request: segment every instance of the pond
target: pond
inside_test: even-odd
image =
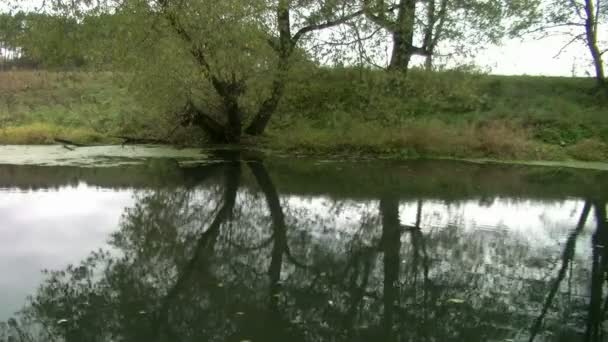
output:
[[[167,158],[152,153],[128,163],[130,156],[104,156],[104,163],[0,164],[0,341],[476,341],[605,341],[604,317],[607,309],[608,235],[606,212],[608,173],[602,171],[426,160],[404,161],[342,161],[284,157],[264,158],[255,153],[218,150]]]

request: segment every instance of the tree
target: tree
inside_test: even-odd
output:
[[[497,43],[507,32],[507,22],[515,17],[528,16],[535,7],[533,0],[510,1],[444,0],[430,0],[426,1],[414,0],[362,0],[366,13],[366,17],[376,25],[388,32],[392,40],[392,51],[389,63],[389,69],[405,72],[409,68],[412,57],[416,55],[424,56],[426,60],[425,65],[428,70],[432,67],[433,57],[441,54],[439,50],[451,46],[452,51],[446,54],[458,54],[467,53],[480,48],[489,43]]]
[[[84,33],[92,28],[85,23],[79,23],[73,18],[52,15],[41,13],[32,13],[18,12],[12,14],[8,13],[0,14],[0,45],[1,53],[11,52],[13,64],[30,66],[61,67],[81,67],[85,62],[85,55],[90,49],[84,46]]]
[[[107,1],[94,5],[89,1],[68,1],[54,0],[51,6],[58,14],[83,21],[96,21],[101,24],[96,31],[91,33],[91,40],[98,38],[97,51],[107,49],[110,53],[103,56],[135,74],[144,70],[161,80],[154,94],[169,93],[172,98],[162,97],[170,104],[167,109],[174,114],[173,119],[183,126],[193,126],[203,129],[211,140],[218,142],[238,143],[244,132],[254,136],[263,134],[284,93],[287,75],[295,55],[302,57],[306,54],[300,48],[300,42],[312,32],[343,24],[363,14],[363,10],[346,0],[318,0],[305,2],[290,0],[271,1],[265,0],[246,1],[234,0],[223,1],[145,0]],[[144,89],[152,83],[144,82]],[[98,20],[105,15],[106,21]]]
[[[594,67],[596,83],[601,88],[606,88],[605,62],[602,57],[608,50],[608,41],[600,34],[605,32],[605,27],[608,23],[608,2],[600,0],[571,0],[565,1],[552,0],[544,2],[539,15],[529,24],[530,28],[526,33],[540,33],[544,36],[554,35],[558,34],[567,36],[571,39],[560,49],[559,54],[574,43],[582,43],[587,47]]]

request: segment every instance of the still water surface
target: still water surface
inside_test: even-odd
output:
[[[605,341],[603,323],[607,306],[608,236],[606,209],[608,176],[605,172],[503,165],[486,165],[441,161],[386,162],[333,162],[313,160],[223,158],[203,165],[182,165],[174,160],[159,160],[141,165],[83,168],[64,166],[0,166],[0,341],[449,341]]]

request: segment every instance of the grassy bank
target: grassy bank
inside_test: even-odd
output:
[[[473,73],[455,72],[434,73],[412,72],[406,81],[389,77],[378,71],[348,69],[317,69],[294,73],[288,87],[287,94],[265,137],[254,142],[272,150],[311,155],[335,154],[356,155],[379,155],[395,157],[430,157],[483,158],[531,160],[565,160],[608,161],[608,101],[593,92],[593,80],[572,78],[487,76]],[[135,96],[126,81],[112,73],[62,73],[21,71],[0,73],[0,144],[49,144],[57,137],[87,144],[113,143],[116,135],[162,138],[184,145],[198,144],[202,140],[200,132],[177,130],[153,118],[164,115]]]
[[[128,93],[128,87],[117,84],[115,75],[108,73],[22,71],[0,72],[0,144],[53,144],[55,137],[89,144],[113,143],[117,141],[111,137],[129,128],[132,121],[128,116],[137,116],[141,108]]]

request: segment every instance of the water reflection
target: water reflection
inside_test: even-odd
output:
[[[602,326],[608,302],[605,292],[608,264],[604,246],[608,246],[605,201],[594,196],[569,202],[577,217],[565,230],[566,221],[534,228],[545,237],[559,232],[554,245],[506,225],[471,229],[460,210],[439,210],[436,200],[422,199],[404,200],[398,189],[377,192],[377,198],[355,199],[328,195],[320,205],[309,204],[319,198],[280,192],[262,160],[226,161],[197,169],[197,177],[181,186],[163,186],[137,190],[134,204],[125,209],[119,228],[110,238],[110,248],[94,252],[79,264],[51,272],[20,313],[1,328],[0,340],[29,341],[495,341],[603,341],[604,333]],[[483,206],[490,212],[498,199],[486,197]],[[519,209],[532,208],[527,201]]]

